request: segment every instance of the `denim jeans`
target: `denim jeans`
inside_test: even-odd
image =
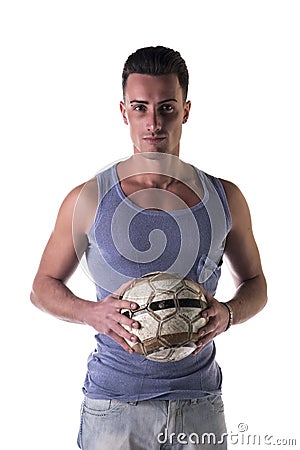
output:
[[[226,428],[223,404],[221,396],[213,395],[199,399],[183,400],[150,400],[129,403],[112,400],[96,400],[85,397],[82,405],[80,431],[78,437],[78,446],[83,450],[188,450],[199,449],[206,450],[227,449],[226,440]]]

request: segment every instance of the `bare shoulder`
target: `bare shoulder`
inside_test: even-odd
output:
[[[77,186],[70,191],[64,199],[62,203],[58,214],[57,225],[60,223],[72,222],[73,226],[80,228],[82,231],[86,231],[90,228],[96,212],[98,201],[98,192],[97,179],[93,178]]]
[[[224,179],[220,179],[224,189],[232,218],[233,229],[237,224],[244,225],[247,223],[251,225],[250,213],[248,205],[246,200],[243,194],[238,186],[232,182]]]
[[[95,177],[73,188],[66,196],[62,203],[62,206],[71,206],[74,208],[79,200],[89,201],[93,201],[97,196],[98,191],[96,178]]]
[[[242,195],[241,191],[237,185],[230,181],[222,179],[220,179],[227,197],[228,201],[230,201],[234,198],[238,196]]]

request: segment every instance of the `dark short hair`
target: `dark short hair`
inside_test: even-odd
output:
[[[178,80],[183,92],[183,98],[185,102],[187,97],[189,78],[188,70],[185,62],[178,51],[162,46],[158,46],[154,47],[150,47],[140,48],[130,55],[126,61],[123,69],[122,80],[123,95],[124,97],[127,80],[130,74],[136,73],[157,76],[162,75],[177,74]]]

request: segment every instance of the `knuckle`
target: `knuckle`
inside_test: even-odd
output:
[[[105,332],[103,333],[110,337],[114,334],[113,330],[111,328],[107,328]]]

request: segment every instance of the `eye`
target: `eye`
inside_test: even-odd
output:
[[[136,111],[141,112],[145,112],[146,110],[146,106],[144,105],[137,105],[133,107],[133,110]]]
[[[174,110],[174,109],[173,105],[169,104],[165,104],[161,106],[161,111],[167,113],[173,112]]]

